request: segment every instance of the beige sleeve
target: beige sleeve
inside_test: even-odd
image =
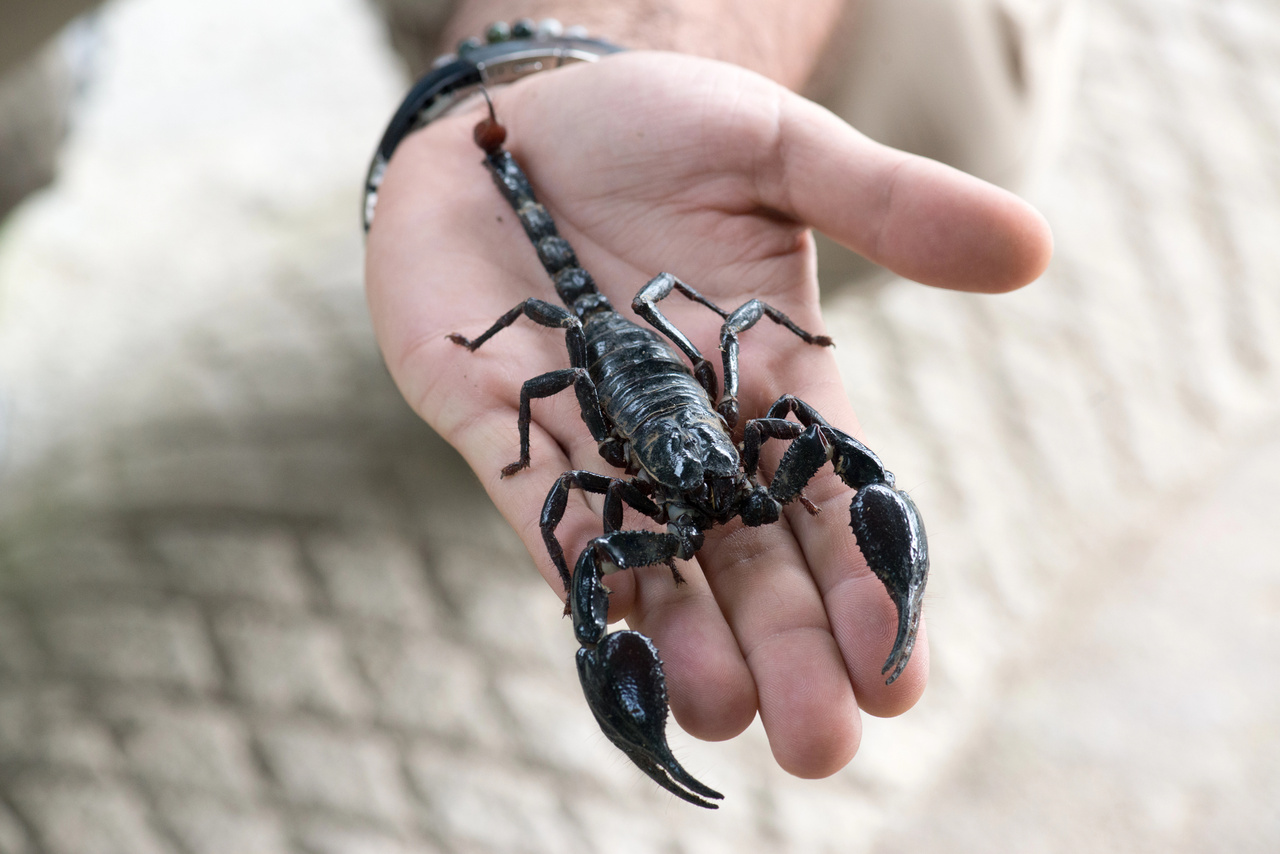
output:
[[[844,35],[838,39],[824,63],[828,73],[817,98],[871,138],[892,146],[936,159],[997,184],[1016,188],[1050,155],[1069,102],[1082,29],[1082,3],[1078,0],[861,0]]]
[[[1014,191],[1027,185],[1054,156],[1067,117],[1083,30],[1083,0],[855,0],[806,94],[833,110],[861,132],[887,145],[935,159]],[[850,250],[818,235],[820,281],[830,286],[886,274]]]

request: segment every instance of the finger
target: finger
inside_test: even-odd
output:
[[[757,709],[756,685],[737,642],[724,617],[698,562],[680,562],[677,568],[685,583],[677,585],[665,565],[635,570],[635,603],[628,621],[632,627],[651,638],[659,650],[667,682],[671,710],[682,728],[693,736],[714,742],[738,736],[753,720]]]
[[[814,227],[871,260],[907,278],[932,285],[968,291],[1001,292],[1021,287],[1043,274],[1052,252],[1052,237],[1047,222],[1033,207],[1009,192],[937,162],[877,144],[822,107],[785,92],[777,115],[776,138],[771,141],[759,184],[763,202]]]
[[[713,593],[738,643],[755,684],[761,718],[775,759],[788,773],[807,778],[825,777],[843,768],[855,755],[862,732],[856,703],[839,650],[833,640],[823,603],[803,562],[803,556],[784,523],[750,530],[737,525],[710,531],[699,558]]]
[[[828,469],[821,470],[805,489],[805,495],[821,510],[815,517],[796,503],[786,509],[786,518],[793,528],[822,599],[838,647],[860,709],[880,717],[902,714],[916,704],[922,695],[928,679],[929,650],[926,630],[922,620],[910,661],[901,675],[890,685],[882,671],[883,662],[893,646],[898,628],[898,613],[882,582],[870,570],[849,527],[849,504],[854,493]]]
[[[805,488],[804,495],[821,509],[815,517],[796,502],[786,508],[786,517],[825,612],[860,709],[879,716],[901,714],[917,702],[928,680],[928,641],[921,631],[909,667],[889,686],[880,670],[896,636],[898,614],[882,583],[870,572],[849,526],[849,505],[854,493],[828,466],[823,466]],[[758,325],[743,336],[741,354],[744,412],[759,417],[783,393],[792,393],[817,409],[832,425],[859,438],[861,432],[844,389],[831,350],[802,344],[782,328]],[[762,482],[768,483],[788,443],[780,441],[766,444],[761,467]],[[793,319],[805,318],[803,307],[796,304]]]
[[[893,646],[898,626],[897,610],[883,584],[870,570],[849,525],[849,506],[855,492],[838,477],[830,466],[823,466],[804,488],[804,495],[820,510],[816,516],[795,501],[783,511],[799,544],[820,595],[860,708],[876,716],[891,716],[907,711],[920,699],[928,679],[928,640],[922,623],[911,658],[904,672],[890,685],[882,672],[883,662]],[[769,403],[786,390],[810,404],[836,428],[862,439],[861,432],[829,351],[810,354],[806,360],[810,367],[803,376],[782,372],[760,383],[767,389]],[[769,461],[775,466],[787,443],[779,442],[770,450]],[[787,388],[779,387],[779,380],[791,383]]]

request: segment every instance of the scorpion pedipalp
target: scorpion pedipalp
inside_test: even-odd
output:
[[[666,790],[695,805],[713,809],[718,806],[706,799],[722,800],[722,795],[694,778],[675,758],[664,734],[669,709],[663,667],[654,643],[642,634],[627,630],[607,634],[608,593],[602,582],[596,543],[584,550],[575,568],[570,600],[575,632],[582,646],[576,658],[580,682],[591,710],[604,735],[630,758],[637,767]],[[634,531],[618,533],[626,539],[646,538],[653,559],[679,545],[673,535]]]
[[[923,591],[927,581],[929,563],[927,543],[923,523],[912,499],[894,487],[894,475],[888,471],[875,453],[849,435],[830,426],[812,407],[792,395],[784,395],[770,409],[766,423],[793,413],[806,428],[785,452],[768,490],[782,504],[799,497],[801,489],[828,459],[839,477],[856,491],[850,505],[850,525],[867,566],[885,587],[898,612],[898,626],[893,647],[881,672],[889,674],[885,684],[892,684],[905,669],[913,649],[921,617]],[[760,438],[773,435],[765,431]]]
[[[918,510],[907,495],[885,484],[869,484],[858,491],[850,505],[850,524],[868,566],[885,587],[898,612],[898,626],[893,647],[881,671],[882,675],[888,673],[887,684],[894,682],[904,670],[913,650],[922,612],[922,596],[928,573],[927,543]]]
[[[692,804],[711,809],[719,807],[707,799],[721,800],[723,795],[700,782],[681,766],[672,753],[666,739],[665,730],[668,707],[662,664],[653,643],[641,633],[627,630],[608,634],[596,648],[581,648],[576,656],[580,680],[590,707],[603,733],[647,775],[666,790]]]

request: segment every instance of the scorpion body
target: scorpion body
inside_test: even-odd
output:
[[[740,444],[731,435],[738,423],[738,335],[766,316],[814,346],[830,346],[831,339],[804,331],[778,310],[755,299],[728,313],[667,272],[652,278],[633,299],[632,308],[670,341],[620,315],[599,290],[534,194],[528,178],[503,145],[506,132],[491,114],[474,131],[495,184],[515,211],[566,308],[529,297],[472,340],[455,333],[449,339],[473,351],[523,315],[544,326],[563,329],[571,366],[529,379],[522,387],[518,420],[520,459],[502,469],[505,478],[528,466],[531,401],[574,387],[584,421],[605,460],[626,472],[623,478],[579,470],[565,471],[552,486],[539,519],[543,539],[565,587],[580,649],[577,658],[580,679],[591,710],[606,736],[658,784],[690,803],[713,809],[722,795],[693,778],[671,754],[664,731],[668,710],[662,663],[651,640],[636,631],[607,632],[608,594],[602,576],[621,569],[666,564],[680,583],[674,560],[692,558],[704,541],[703,531],[738,517],[749,527],[776,522],[784,505],[797,499],[815,513],[800,491],[824,464],[831,462],[836,474],[856,491],[850,510],[851,526],[869,567],[883,582],[899,612],[897,638],[883,669],[891,683],[907,665],[916,636],[928,566],[926,539],[917,509],[871,450],[833,426],[803,401],[785,394],[763,416],[744,423]],[[720,395],[714,368],[656,306],[674,290],[720,315],[724,393]],[[574,488],[604,496],[603,534],[587,544],[571,573],[555,532]],[[791,440],[768,486],[756,479],[760,446],[769,439]],[[622,529],[624,504],[667,527],[665,531]]]

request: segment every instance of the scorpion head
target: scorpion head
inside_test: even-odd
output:
[[[704,421],[682,424],[672,418],[660,418],[653,422],[633,440],[632,446],[643,468],[657,481],[668,488],[690,496],[701,491],[706,483],[736,478],[739,467],[738,455],[730,437],[718,425]]]

